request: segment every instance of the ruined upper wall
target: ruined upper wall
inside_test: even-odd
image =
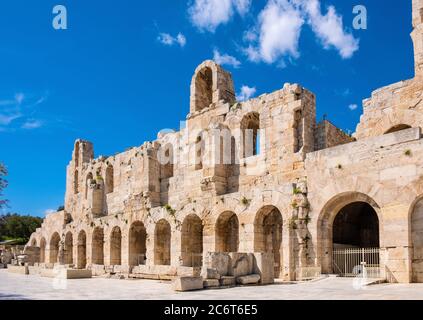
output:
[[[371,98],[364,100],[363,105],[364,113],[361,118],[354,136],[358,139],[363,139],[368,137],[379,136],[399,130],[412,127],[418,127],[423,128],[423,83],[422,79],[423,73],[423,0],[413,0],[413,31],[411,35],[414,45],[415,73],[415,78],[406,81],[402,81],[379,89],[373,92]]]
[[[79,139],[75,144],[73,155],[67,169],[67,181],[65,209],[75,219],[89,219],[130,211],[138,211],[143,208],[170,205],[175,207],[187,199],[205,198],[237,192],[248,192],[252,185],[259,185],[264,181],[272,185],[272,180],[282,183],[291,182],[300,176],[306,154],[314,150],[315,112],[315,95],[297,84],[285,84],[282,89],[244,102],[236,102],[231,75],[212,61],[206,61],[198,67],[192,80],[191,93],[191,111],[187,118],[186,126],[177,132],[160,133],[156,141],[146,143],[140,147],[136,147],[114,156],[94,158],[93,144]]]
[[[323,121],[317,124],[315,132],[315,151],[320,150],[348,143],[355,141],[355,139],[351,137],[340,129],[327,120],[323,120]]]

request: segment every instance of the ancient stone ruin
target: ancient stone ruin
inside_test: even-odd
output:
[[[245,102],[236,101],[232,76],[213,61],[206,61],[197,68],[192,79],[190,109],[185,126],[180,131],[160,133],[157,139],[113,156],[95,158],[93,143],[77,139],[67,171],[65,205],[64,210],[47,216],[41,228],[32,235],[28,246],[40,248],[34,266],[47,269],[60,265],[77,270],[89,269],[95,275],[158,279],[176,279],[174,285],[177,290],[244,284],[269,284],[275,279],[298,280],[311,278],[326,274],[351,275],[337,258],[340,250],[347,254],[362,253],[355,266],[378,269],[378,276],[393,282],[423,282],[423,100],[423,0],[413,0],[413,31],[411,35],[415,50],[415,77],[374,91],[369,99],[364,100],[364,113],[355,133],[351,137],[326,120],[316,124],[316,106],[314,94],[298,84],[285,84],[282,89]]]

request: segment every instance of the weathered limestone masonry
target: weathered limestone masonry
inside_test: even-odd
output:
[[[273,276],[289,280],[299,279],[321,273],[339,273],[333,263],[333,248],[380,248],[380,262],[390,282],[423,282],[423,143],[421,131],[423,124],[423,0],[413,0],[413,17],[416,72],[415,78],[377,90],[364,103],[364,113],[353,137],[348,136],[327,121],[317,125],[315,119],[315,95],[297,84],[285,84],[282,89],[246,102],[236,102],[231,75],[212,61],[206,61],[197,68],[192,80],[190,110],[185,127],[178,132],[158,134],[158,139],[114,156],[94,158],[94,148],[90,142],[79,140],[75,143],[72,159],[67,168],[67,181],[64,211],[49,215],[41,227],[32,235],[28,247],[39,247],[39,265],[50,268],[55,264],[68,265],[78,269],[91,269],[94,274],[123,274],[135,277],[166,278],[181,277],[179,286],[194,285],[200,275],[208,279],[206,284],[234,283],[233,274],[243,261],[247,270],[239,282],[256,281],[261,277],[250,274],[261,273],[262,283],[272,283]],[[231,258],[234,270],[227,269]],[[260,271],[253,271],[253,260]],[[216,265],[225,270],[219,273]]]

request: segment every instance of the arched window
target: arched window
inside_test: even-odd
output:
[[[411,126],[404,124],[401,124],[394,126],[384,133],[387,134],[388,134],[404,130],[412,128]]]
[[[195,81],[195,111],[197,112],[209,107],[212,103],[213,99],[213,73],[210,67],[206,67],[200,71],[197,75]]]
[[[244,159],[249,157],[258,155],[260,152],[260,138],[259,134],[260,126],[260,117],[258,113],[253,112],[244,116],[241,122],[242,143],[243,149],[242,153]]]
[[[106,194],[113,193],[114,191],[114,170],[112,165],[109,165],[106,170]]]

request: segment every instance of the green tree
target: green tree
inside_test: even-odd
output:
[[[7,187],[8,183],[6,179],[5,181],[5,177],[7,174],[7,170],[3,163],[0,162],[0,208],[2,208],[7,205],[7,200],[3,199],[3,193],[2,195],[3,190]]]
[[[18,239],[22,239],[23,244],[28,241],[32,233],[36,231],[36,229],[40,227],[43,220],[42,218],[29,216],[21,216],[17,214],[12,214],[8,214],[0,217],[0,236],[3,240]]]

